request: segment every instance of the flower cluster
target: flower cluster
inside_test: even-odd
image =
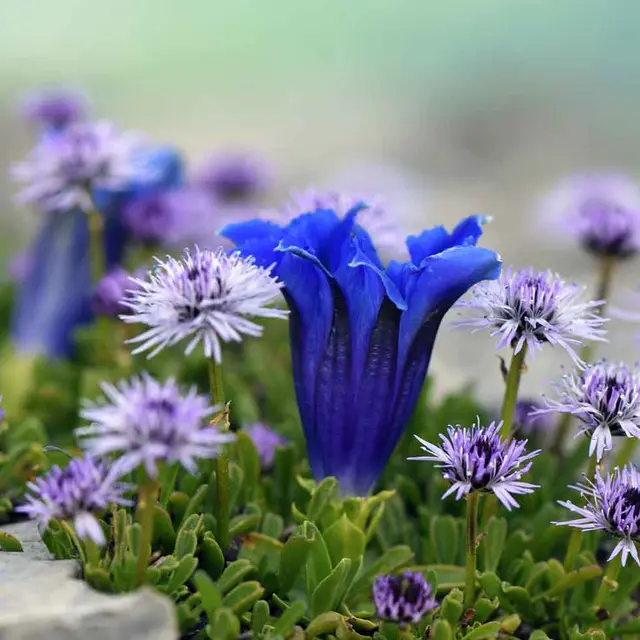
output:
[[[408,571],[399,576],[383,575],[377,577],[373,587],[373,598],[379,618],[402,624],[412,623],[416,624],[427,614],[435,609],[438,605],[431,586],[422,574],[417,572]]]
[[[441,434],[442,446],[432,444],[415,435],[422,449],[430,455],[409,458],[409,460],[438,462],[436,467],[442,469],[442,475],[452,486],[443,494],[443,499],[455,492],[457,500],[472,492],[492,492],[508,510],[519,505],[512,496],[530,493],[538,486],[520,480],[531,468],[531,459],[540,454],[540,449],[526,454],[526,440],[501,440],[500,433],[501,423],[492,422],[488,427],[481,426],[478,420],[478,424],[469,428],[449,427],[447,435]]]
[[[491,336],[498,336],[497,348],[512,347],[517,354],[525,345],[531,352],[541,348],[544,343],[559,346],[567,351],[576,363],[581,361],[573,347],[589,340],[603,341],[605,332],[602,328],[605,321],[596,311],[603,302],[599,301],[584,302],[580,300],[584,287],[568,284],[552,272],[537,272],[530,268],[515,271],[509,267],[498,280],[485,282],[473,288],[469,299],[461,301],[458,306],[466,308],[471,312],[469,317],[455,323],[459,326],[469,326],[477,330],[488,329]]]
[[[242,429],[251,439],[258,452],[263,469],[267,470],[272,467],[275,457],[275,451],[277,447],[284,446],[287,442],[285,438],[262,423],[255,423]]]

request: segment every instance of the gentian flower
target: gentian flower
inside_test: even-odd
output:
[[[150,477],[156,478],[159,463],[173,464],[178,463],[191,473],[196,471],[196,459],[214,458],[223,444],[233,441],[235,437],[232,433],[222,433],[206,419],[218,410],[210,406],[207,396],[197,394],[195,387],[183,394],[173,378],[163,384],[145,374],[140,378],[135,377],[128,381],[120,381],[116,386],[106,383],[101,385],[105,398],[93,403],[87,402],[79,415],[92,424],[75,430],[81,439],[80,444],[91,455],[100,457],[117,452],[120,456],[114,466],[120,474],[127,473],[142,465]]]
[[[69,126],[55,134],[43,136],[27,161],[13,165],[11,172],[12,178],[27,185],[17,196],[18,202],[34,204],[44,211],[67,211],[77,207],[87,212],[94,206],[91,195],[94,189],[106,189],[112,191],[125,190],[132,180],[140,181],[151,168],[149,164],[141,161],[142,146],[140,137],[134,133],[120,134],[109,122],[89,123],[80,122]]]
[[[474,246],[481,233],[481,219],[474,216],[463,221],[449,234],[441,226],[406,239],[411,261],[404,263],[392,262],[384,269],[367,232],[356,223],[356,216],[365,205],[357,205],[343,219],[332,209],[303,214],[284,226],[263,220],[229,225],[220,233],[235,243],[243,255],[254,256],[258,265],[274,265],[273,272],[284,284],[284,294],[291,310],[290,332],[294,382],[312,470],[317,479],[336,475],[347,494],[366,494],[372,488],[397,443],[418,399],[441,318],[456,300],[481,279],[498,277],[501,262],[494,252]]]
[[[442,469],[442,475],[451,485],[442,497],[445,498],[455,492],[457,501],[471,492],[486,492],[493,493],[508,511],[519,506],[513,496],[531,493],[537,486],[520,480],[529,470],[532,464],[530,460],[539,454],[540,449],[526,454],[526,440],[501,440],[500,435],[501,423],[492,422],[488,427],[481,426],[479,422],[470,428],[449,427],[446,435],[440,434],[442,446],[432,444],[415,435],[416,439],[422,444],[421,448],[430,455],[410,458],[408,460],[437,462],[436,467]]]
[[[197,168],[191,181],[192,185],[205,191],[218,202],[225,203],[246,202],[262,196],[269,186],[271,179],[271,169],[263,159],[255,155],[240,153],[222,153],[210,157]]]
[[[438,605],[433,593],[433,589],[422,574],[417,572],[408,571],[399,576],[387,575],[380,575],[376,579],[373,586],[373,599],[379,618],[401,624],[411,623],[416,624],[428,613],[435,609]]]
[[[99,545],[105,545],[105,535],[95,516],[113,504],[128,505],[132,503],[121,496],[129,487],[119,482],[113,468],[109,470],[104,464],[89,457],[72,459],[63,470],[56,464],[46,474],[27,485],[30,491],[26,496],[25,504],[17,507],[16,511],[24,513],[37,520],[39,525],[46,527],[51,519],[66,521],[72,521],[79,539],[89,539]]]
[[[186,250],[180,260],[168,256],[166,261],[157,260],[157,265],[148,275],[148,279],[133,279],[137,288],[124,303],[130,313],[120,316],[125,322],[145,324],[151,328],[128,342],[141,344],[133,350],[134,354],[150,350],[149,359],[167,346],[175,344],[186,338],[191,338],[184,353],[189,354],[202,341],[205,356],[221,362],[221,342],[242,341],[242,335],[261,336],[263,327],[251,321],[250,317],[285,318],[288,311],[268,306],[279,296],[281,285],[269,270],[256,266],[251,258],[243,258],[237,253],[227,254],[223,251],[212,252],[196,248],[194,252]]]
[[[89,254],[89,233],[85,214],[77,209],[44,216],[34,244],[28,249],[33,261],[18,294],[12,320],[12,339],[19,351],[42,354],[55,358],[69,357],[73,352],[73,336],[75,329],[91,320],[91,295],[92,291]],[[129,236],[120,219],[121,208],[129,201],[156,189],[168,188],[181,178],[181,160],[174,150],[163,148],[147,149],[146,161],[151,167],[141,181],[132,181],[125,190],[115,193],[99,189],[94,194],[94,199],[101,213],[105,216],[104,245],[107,271],[120,263]],[[149,183],[146,178],[150,171],[156,179]]]
[[[599,471],[596,471],[594,481],[588,480],[571,488],[579,491],[584,502],[584,506],[578,506],[569,501],[560,501],[558,503],[581,517],[572,520],[552,523],[558,525],[567,525],[586,531],[603,531],[621,539],[610,555],[609,560],[621,553],[621,563],[625,567],[629,554],[640,567],[640,557],[635,543],[640,541],[640,473],[634,465],[627,465],[621,469],[617,468],[603,478]]]
[[[582,302],[579,298],[586,288],[565,283],[560,277],[549,272],[537,272],[530,268],[514,271],[509,267],[498,280],[487,282],[473,288],[469,299],[461,301],[457,306],[469,309],[469,317],[454,323],[459,326],[469,326],[477,330],[488,329],[491,336],[498,336],[497,349],[509,346],[518,354],[525,344],[532,354],[546,343],[564,348],[578,365],[581,361],[574,348],[587,340],[603,341],[605,332],[601,327],[605,321],[595,310],[602,305],[601,301]]]
[[[581,424],[579,433],[583,433],[591,437],[589,456],[595,454],[598,461],[602,458],[605,451],[610,451],[613,446],[613,436],[625,436],[629,438],[640,438],[640,373],[624,364],[602,362],[587,366],[583,371],[577,371],[564,375],[559,383],[555,385],[559,396],[557,400],[545,398],[546,407],[538,410],[539,414],[553,412],[568,413],[577,417]]]
[[[580,175],[572,177],[565,181],[544,201],[542,214],[545,221],[559,223],[563,229],[576,238],[589,251],[600,256],[620,258],[626,258],[637,252],[640,247],[640,188],[623,175],[605,174],[603,175]]]
[[[59,88],[42,90],[27,97],[22,106],[22,111],[25,118],[32,123],[41,125],[49,129],[59,130],[84,119],[87,111],[87,104],[85,96],[78,92]]]
[[[251,439],[257,450],[263,469],[267,470],[272,467],[274,461],[276,448],[283,446],[287,443],[285,438],[262,423],[255,423],[242,429]]]

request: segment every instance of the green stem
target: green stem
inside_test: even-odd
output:
[[[477,532],[477,519],[479,495],[477,492],[472,492],[467,495],[467,516],[466,539],[466,563],[464,601],[465,610],[471,608],[475,605],[475,590],[476,572],[477,550],[476,546]]]
[[[68,522],[64,521],[59,521],[60,526],[67,533],[74,545],[78,551],[81,562],[83,565],[87,563],[87,559],[86,554],[84,548],[72,526]]]
[[[598,609],[602,608],[608,595],[617,588],[617,580],[621,566],[621,552],[616,557],[611,560],[608,564],[607,570],[603,578],[599,589],[594,600],[594,606]]]
[[[224,553],[229,545],[229,458],[224,446],[220,450],[216,462],[216,486],[217,508],[216,516],[217,522],[217,541]],[[222,405],[222,412],[226,411],[221,366],[213,358],[209,358],[209,378],[211,398],[214,404]],[[227,430],[227,421],[225,415],[218,425],[221,430]]]
[[[106,269],[106,259],[104,250],[103,229],[103,219],[101,214],[95,207],[87,212],[87,219],[89,231],[90,252],[91,274],[91,279],[94,284],[98,282],[104,274]]]
[[[156,499],[157,489],[157,482],[148,479],[140,484],[137,508],[137,519],[141,529],[140,544],[137,567],[137,585],[140,586],[144,583],[146,572],[149,562],[152,540],[154,521],[154,507]]]
[[[505,389],[501,412],[501,421],[503,422],[501,430],[501,437],[506,438],[510,437],[520,383],[526,355],[527,347],[525,342],[518,353],[513,353],[506,380]]]

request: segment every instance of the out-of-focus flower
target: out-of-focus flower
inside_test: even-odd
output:
[[[402,624],[417,623],[427,614],[439,606],[434,596],[432,587],[421,573],[408,571],[399,576],[387,575],[381,575],[376,578],[373,587],[373,598],[378,616],[382,619]]]
[[[132,503],[121,496],[129,487],[119,482],[113,469],[109,470],[106,466],[90,457],[72,459],[68,465],[63,469],[55,465],[43,476],[28,484],[29,492],[25,504],[17,507],[16,511],[24,513],[37,520],[39,525],[46,527],[51,519],[71,521],[79,538],[91,540],[99,545],[105,545],[105,535],[95,516],[113,504],[127,505]]]
[[[197,169],[191,182],[196,187],[204,190],[216,200],[224,203],[243,202],[253,200],[263,195],[270,185],[272,178],[271,168],[264,160],[255,154],[241,153],[221,153],[210,157]]]
[[[167,256],[166,261],[157,260],[157,265],[149,274],[148,279],[135,279],[137,290],[125,301],[130,313],[121,317],[125,322],[145,324],[151,328],[129,341],[141,344],[132,351],[136,353],[151,350],[150,358],[166,347],[190,337],[186,350],[187,355],[202,341],[206,357],[221,361],[221,342],[242,341],[242,335],[258,336],[262,335],[262,327],[248,319],[252,317],[283,318],[289,313],[285,310],[269,306],[280,294],[281,285],[268,268],[257,267],[252,258],[242,258],[239,253],[227,254],[221,250],[214,252],[196,249],[192,252],[186,250],[180,260]]]
[[[5,414],[5,411],[0,407],[0,424],[4,418]],[[2,395],[0,395],[0,405],[2,401]]]
[[[386,269],[382,266],[368,233],[355,222],[361,207],[356,207],[342,218],[333,210],[320,210],[299,216],[284,227],[262,219],[228,226],[221,231],[247,256],[254,256],[257,264],[264,266],[275,264],[273,272],[284,284],[284,294],[291,310],[290,333],[295,388],[313,473],[318,480],[331,475],[338,477],[343,493],[361,495],[371,490],[401,436],[418,399],[424,381],[437,331],[444,314],[467,289],[482,279],[499,276],[500,258],[492,251],[474,246],[481,233],[481,219],[472,216],[459,224],[450,235],[440,227],[406,239],[411,261],[404,263],[391,262]]]
[[[258,452],[263,469],[268,469],[272,467],[275,455],[275,451],[277,447],[284,446],[287,442],[285,438],[262,423],[255,423],[244,428],[243,431],[250,437]]]
[[[52,129],[59,130],[84,119],[87,112],[87,102],[85,96],[77,91],[61,88],[51,88],[36,92],[26,98],[22,105],[22,112],[27,121]]]
[[[622,436],[640,438],[640,374],[623,363],[617,364],[603,361],[588,366],[583,370],[565,374],[556,386],[558,396],[557,400],[545,398],[546,408],[540,409],[538,413],[558,412],[571,414],[577,417],[581,423],[580,431],[591,438],[589,455],[596,454],[597,460],[601,459],[605,451],[610,451],[613,446],[613,436]]]
[[[542,217],[545,222],[555,222],[576,238],[588,250],[598,255],[625,258],[635,253],[640,247],[640,190],[638,186],[622,175],[610,174],[599,175],[577,175],[566,180],[551,194],[544,200]]]
[[[474,287],[468,300],[460,301],[457,306],[468,309],[469,317],[456,321],[455,325],[472,327],[476,330],[488,329],[491,336],[499,336],[497,348],[512,347],[517,354],[525,344],[532,354],[546,343],[565,349],[576,363],[582,363],[574,347],[588,340],[604,341],[605,331],[602,327],[605,321],[595,310],[602,305],[601,301],[582,302],[580,298],[586,288],[564,282],[560,277],[550,272],[537,272],[530,268],[514,271],[509,267],[498,280],[486,282]]]
[[[221,432],[207,420],[217,409],[210,406],[207,396],[197,394],[195,387],[183,394],[174,379],[170,379],[163,384],[146,375],[113,385],[104,382],[101,386],[106,398],[94,403],[86,403],[79,415],[91,424],[76,430],[77,435],[81,437],[81,446],[91,455],[99,457],[117,452],[118,459],[114,466],[122,474],[130,472],[142,465],[150,477],[156,478],[159,463],[173,464],[178,463],[191,473],[196,473],[196,459],[212,458],[217,455],[221,446],[236,438],[233,434]]]
[[[455,492],[457,500],[472,492],[489,492],[494,494],[507,510],[519,506],[513,496],[531,493],[537,486],[520,480],[531,468],[531,459],[540,454],[540,449],[526,454],[526,440],[501,440],[500,435],[501,423],[492,422],[488,427],[481,426],[478,420],[478,424],[469,428],[449,427],[446,435],[440,434],[442,446],[432,444],[415,435],[416,439],[422,444],[421,448],[430,455],[410,458],[408,460],[437,462],[437,468],[442,469],[442,475],[451,485],[442,499]]]
[[[28,247],[15,254],[9,263],[9,276],[12,281],[17,284],[22,284],[28,276],[34,265],[35,257],[33,256],[31,248]]]
[[[546,413],[539,413],[540,409],[544,408],[544,404],[540,400],[527,399],[517,400],[513,418],[513,429],[514,433],[521,436],[532,437],[543,436],[550,432],[553,428],[555,423],[553,417]]]
[[[603,477],[598,470],[593,481],[588,479],[572,488],[580,492],[585,506],[578,506],[569,501],[560,501],[558,503],[581,517],[572,520],[552,523],[559,525],[567,525],[586,531],[603,531],[621,539],[610,555],[609,560],[621,553],[621,563],[625,567],[629,554],[640,567],[640,559],[636,545],[640,538],[640,474],[635,466],[629,465],[621,469],[617,468]]]
[[[123,303],[129,293],[134,287],[132,276],[129,272],[120,267],[115,267],[101,278],[101,279],[94,288],[91,301],[92,314],[110,317],[115,317],[127,311],[126,307]]]
[[[15,164],[11,170],[12,178],[26,185],[17,196],[18,202],[34,204],[45,211],[67,211],[76,207],[86,212],[94,206],[91,195],[94,189],[125,190],[132,180],[155,179],[152,175],[145,176],[150,166],[141,160],[141,139],[137,133],[119,133],[109,122],[89,123],[79,122],[68,126],[54,135],[43,136],[27,161]]]

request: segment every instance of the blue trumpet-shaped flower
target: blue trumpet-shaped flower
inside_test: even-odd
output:
[[[91,286],[88,226],[86,216],[81,210],[43,213],[43,222],[32,247],[33,264],[18,293],[12,321],[12,338],[19,351],[45,355],[56,358],[67,357],[72,353],[74,329],[91,319]],[[148,161],[154,180],[132,181],[127,188],[116,192],[100,191],[93,194],[96,205],[105,218],[104,238],[107,270],[121,262],[129,234],[121,221],[120,213],[127,203],[152,191],[177,185],[182,178],[182,161],[175,150],[163,148],[148,150]]]
[[[284,293],[291,310],[290,335],[295,389],[313,473],[318,479],[331,475],[338,477],[344,493],[362,495],[370,491],[402,434],[422,389],[438,327],[446,311],[476,282],[499,275],[501,262],[496,252],[474,246],[481,233],[482,217],[465,218],[450,234],[441,226],[406,239],[411,260],[405,263],[391,262],[386,268],[381,264],[369,235],[356,222],[356,215],[366,206],[360,203],[340,219],[334,210],[322,209],[300,215],[284,227],[261,219],[227,226],[220,233],[234,242],[242,254],[253,255],[258,265],[274,265],[273,273],[284,283]]]

